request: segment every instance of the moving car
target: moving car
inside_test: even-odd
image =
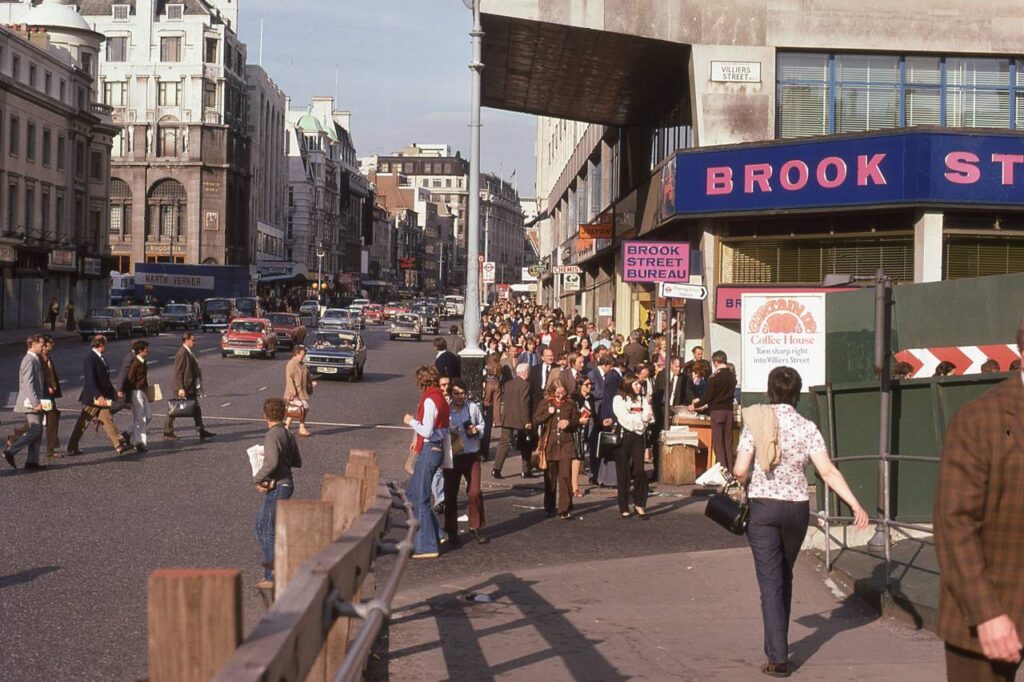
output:
[[[365,329],[366,325],[365,317],[363,316],[362,309],[354,307],[349,307],[349,311],[351,323],[351,328],[361,330]]]
[[[311,315],[315,317],[319,315],[320,309],[319,301],[313,300],[306,300],[300,305],[299,312],[300,315]]]
[[[306,354],[304,362],[311,372],[323,378],[347,377],[351,383],[362,378],[367,357],[366,347],[361,336],[355,331],[328,331],[318,330],[312,334],[306,345]]]
[[[150,306],[126,306],[121,308],[123,313],[130,320],[132,333],[138,333],[144,336],[155,335],[159,335],[161,326],[161,320],[155,308]]]
[[[424,333],[437,335],[439,332],[439,328],[440,314],[437,307],[433,304],[427,303],[421,303],[414,306],[412,312],[420,316],[421,320],[421,326]]]
[[[445,312],[447,317],[460,317],[464,315],[465,311],[465,300],[463,295],[446,295],[444,298]]]
[[[399,302],[389,302],[384,307],[383,312],[385,321],[394,319],[401,314],[410,312],[408,308]]]
[[[227,329],[230,322],[238,316],[238,312],[234,305],[233,299],[227,298],[211,298],[205,300],[202,307],[202,315],[201,326],[203,332]]]
[[[369,299],[361,298],[355,298],[348,307],[351,309],[356,309],[362,311],[365,307],[371,303]]]
[[[82,340],[86,341],[98,334],[103,334],[110,339],[131,338],[132,324],[131,319],[125,316],[121,308],[112,307],[89,309],[87,316],[78,322],[78,327]]]
[[[292,313],[267,313],[264,318],[269,320],[277,334],[279,346],[285,345],[292,349],[295,345],[303,345],[307,332],[307,328],[302,322],[300,316]]]
[[[402,313],[397,316],[395,320],[391,323],[389,334],[390,341],[399,338],[412,338],[419,342],[422,337],[421,319],[419,315],[412,313]]]
[[[231,322],[222,336],[220,345],[223,358],[229,355],[240,356],[259,356],[272,358],[276,357],[277,335],[271,322],[264,318],[238,318]]]
[[[384,321],[384,309],[382,305],[378,304],[369,304],[362,309],[363,316],[366,322],[372,324],[382,324]]]
[[[352,328],[353,322],[353,315],[348,309],[340,308],[328,308],[320,319],[317,326],[321,329],[330,329],[335,330],[348,329]]]
[[[197,328],[197,320],[196,315],[192,306],[187,304],[169,304],[165,306],[160,314],[160,321],[163,329],[180,328],[186,330]]]
[[[254,297],[243,297],[234,299],[235,306],[240,316],[255,318],[261,318],[264,316],[262,306],[259,299]]]

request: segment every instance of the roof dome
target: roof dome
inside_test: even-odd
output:
[[[310,113],[307,113],[300,118],[297,123],[297,126],[304,131],[309,132],[324,132],[323,128],[317,118]]]
[[[92,32],[92,29],[82,16],[78,13],[73,5],[65,4],[66,0],[43,0],[41,4],[35,6],[26,14],[24,22],[28,25],[69,29]]]
[[[325,119],[323,126],[326,133],[331,141],[335,143],[339,143],[339,138],[335,129],[335,124],[331,121],[326,121]]]

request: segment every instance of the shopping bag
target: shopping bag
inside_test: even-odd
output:
[[[703,486],[711,486],[716,487],[725,485],[727,482],[724,469],[720,463],[716,462],[715,464],[696,479],[695,484]]]
[[[162,391],[159,384],[153,383],[155,384],[150,384],[147,390],[147,400],[152,403],[153,402],[163,401]]]

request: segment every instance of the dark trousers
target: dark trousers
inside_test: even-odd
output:
[[[508,427],[499,427],[500,431],[500,435],[498,448],[493,468],[494,470],[501,472],[505,460],[512,445],[512,437],[516,430]],[[531,453],[521,453],[522,461],[522,473],[526,474],[530,472],[530,457]]]
[[[570,510],[572,498],[572,458],[556,460],[548,460],[546,470],[544,474],[544,507],[548,514],[566,514]],[[556,499],[557,501],[557,513],[556,510]]]
[[[43,413],[44,417],[44,431],[46,443],[46,451],[48,455],[52,455],[60,447],[59,438],[59,421],[61,412],[55,408],[53,410]],[[17,440],[29,430],[30,426],[28,423],[17,426],[13,431],[12,440]]]
[[[93,419],[97,420],[101,423],[106,434],[115,449],[121,445],[121,436],[114,424],[109,407],[98,407],[89,405],[83,407],[70,436],[68,442],[68,453],[79,451],[79,442],[86,429]]]
[[[484,406],[482,410],[484,421],[484,430],[481,439],[479,453],[483,461],[487,461],[490,457],[490,452],[491,436],[494,428],[493,421],[493,407],[488,407]]]
[[[456,538],[458,534],[458,495],[462,481],[466,480],[468,501],[468,512],[470,528],[476,530],[482,529],[485,523],[484,509],[481,488],[481,458],[477,453],[455,455],[453,459],[453,468],[443,469],[444,491],[444,527],[446,535],[450,538]]]
[[[587,450],[589,469],[589,482],[592,484],[597,484],[599,470],[600,470],[601,459],[598,452],[598,442],[601,430],[599,427],[594,427],[591,431],[587,438]]]
[[[788,663],[788,629],[791,610],[793,583],[793,568],[808,527],[809,517],[809,503],[785,501],[761,498],[751,498],[747,538],[752,551],[756,575],[760,589],[764,636],[764,649],[769,663]]]
[[[644,468],[644,454],[645,444],[643,435],[633,433],[624,429],[621,442],[614,455],[617,474],[617,491],[619,512],[624,513],[629,511],[629,493],[631,480],[633,491],[633,503],[635,507],[646,508],[648,493],[648,482]]]
[[[715,410],[710,412],[712,446],[717,459],[727,471],[731,474],[735,463],[733,431],[734,427],[734,414],[732,409],[724,410]]]
[[[189,396],[196,401],[195,411],[193,417],[196,429],[201,432],[204,431],[204,427],[201,409],[199,401],[193,396]],[[164,430],[164,434],[169,434],[173,433],[173,429],[175,418],[173,417],[167,417],[165,423]]]
[[[982,654],[965,650],[946,644],[945,649],[947,676],[948,682],[1013,682],[1020,664],[1016,664],[989,660]]]

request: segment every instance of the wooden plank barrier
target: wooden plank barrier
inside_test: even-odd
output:
[[[148,578],[148,678],[150,682],[204,682],[212,678],[232,656],[242,640],[241,574],[239,570],[219,569],[157,569]]]

